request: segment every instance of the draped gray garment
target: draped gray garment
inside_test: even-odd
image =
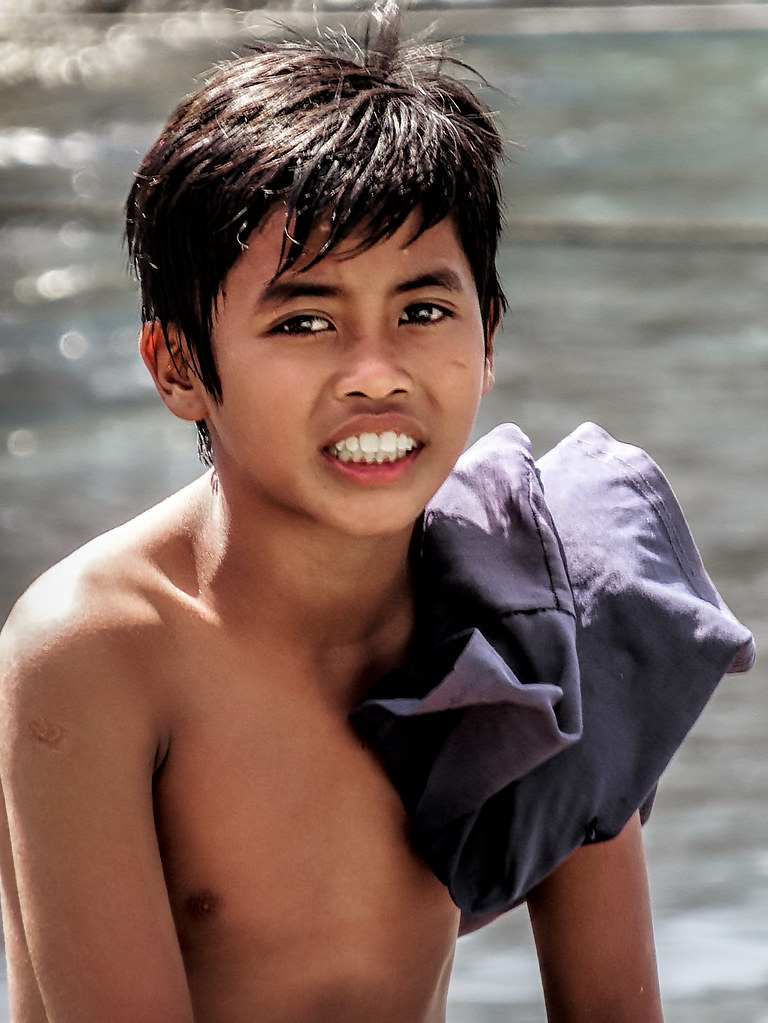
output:
[[[526,437],[512,424],[499,427],[468,450],[427,508],[414,538],[415,640],[409,661],[377,682],[350,714],[354,726],[379,755],[407,809],[413,846],[448,888],[469,930],[515,905],[579,845],[615,837],[638,808],[647,816],[658,779],[725,673],[748,670],[755,654],[751,635],[726,608],[707,575],[678,504],[661,471],[642,450],[617,442],[594,424],[585,424],[534,464]]]

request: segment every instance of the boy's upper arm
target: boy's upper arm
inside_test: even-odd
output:
[[[620,835],[610,841],[579,848],[529,895],[528,903],[540,964],[549,1020],[558,1023],[662,1023],[647,878],[639,817],[635,815]]]
[[[0,641],[1,712],[0,717],[0,769],[8,819],[9,846],[4,854],[5,890],[18,891],[17,917],[9,922],[17,937],[10,966],[11,997],[29,998],[31,971],[22,954],[25,943],[50,1021],[133,1023],[185,1023],[192,1019],[190,1001],[163,876],[153,820],[152,777],[158,750],[157,715],[140,683],[140,669],[130,661],[131,644],[117,642],[115,630],[34,623],[35,604],[15,614]],[[14,917],[14,897],[3,910]]]

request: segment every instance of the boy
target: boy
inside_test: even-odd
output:
[[[94,541],[43,576],[18,604],[3,634],[2,780],[9,825],[2,844],[3,907],[13,1019],[22,1023],[199,1023],[442,1020],[461,907],[470,928],[526,897],[532,915],[550,1020],[661,1020],[638,812],[658,769],[638,769],[603,831],[603,812],[538,829],[532,864],[516,829],[543,807],[554,821],[590,772],[570,773],[568,754],[601,745],[584,690],[584,741],[576,663],[575,610],[560,547],[533,477],[524,474],[527,497],[497,515],[493,497],[507,479],[494,460],[467,463],[443,486],[467,442],[480,398],[492,383],[492,342],[504,302],[494,267],[500,220],[496,169],[502,143],[488,113],[465,87],[439,72],[440,50],[398,47],[393,9],[377,10],[378,34],[362,49],[345,39],[261,47],[221,72],[179,108],[143,162],[128,201],[128,242],[143,288],[142,356],[168,409],[196,426],[209,474],[132,522]],[[517,622],[513,638],[498,628],[486,592],[507,552],[529,600],[499,615]],[[750,639],[713,600],[708,655],[718,676]],[[592,641],[591,623],[605,618],[583,601],[578,660]],[[486,808],[509,829],[507,842],[484,822]],[[515,801],[522,812],[498,814],[496,797]],[[470,742],[440,783],[458,743]],[[523,450],[514,436],[506,443],[511,461]],[[436,829],[447,807],[458,815]]]

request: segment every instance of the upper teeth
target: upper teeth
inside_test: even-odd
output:
[[[416,447],[416,440],[404,434],[399,434],[394,431],[386,431],[380,434],[372,433],[365,433],[348,437],[330,446],[330,451],[338,458],[343,461],[365,462],[370,463],[376,462],[393,461],[404,456]]]

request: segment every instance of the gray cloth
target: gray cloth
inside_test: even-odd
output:
[[[516,904],[578,846],[615,837],[639,807],[647,814],[658,779],[726,671],[747,671],[754,657],[752,636],[725,607],[706,573],[677,501],[658,467],[640,450],[615,441],[597,426],[585,424],[534,465],[526,437],[513,425],[499,427],[468,451],[425,511],[422,528],[415,533],[413,559],[416,594],[416,635],[410,661],[380,680],[351,713],[352,723],[379,754],[408,811],[413,845],[447,887],[470,929]]]

